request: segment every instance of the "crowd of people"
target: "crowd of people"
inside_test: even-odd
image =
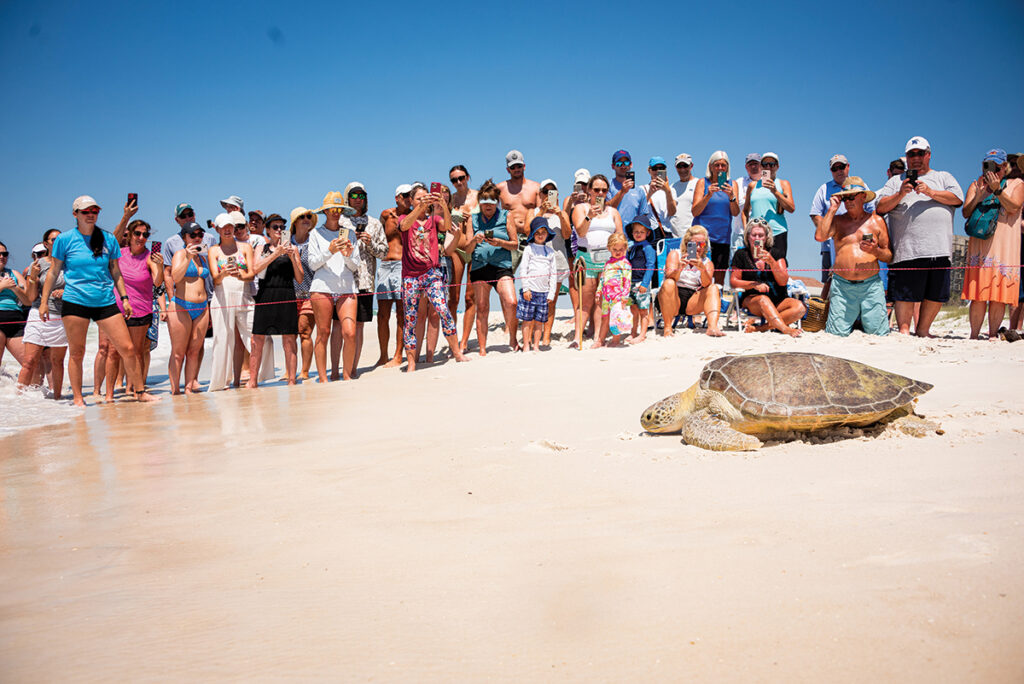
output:
[[[379,365],[414,370],[421,355],[432,362],[442,334],[455,361],[465,361],[474,329],[478,355],[487,355],[491,292],[498,294],[509,349],[538,351],[550,346],[556,301],[567,291],[573,307],[573,347],[642,343],[658,326],[668,338],[680,316],[702,317],[707,336],[722,336],[722,303],[727,291],[749,315],[745,331],[799,335],[806,303],[794,293],[787,265],[790,214],[797,212],[793,188],[780,174],[780,155],[772,152],[746,154],[743,175],[733,177],[727,152],[715,151],[695,176],[692,156],[683,152],[673,159],[678,181],[669,182],[669,164],[660,156],[649,158],[646,183],[638,182],[628,150],[613,153],[609,175],[578,169],[564,194],[554,179],[529,180],[521,151],[506,154],[507,179],[472,188],[469,171],[461,164],[449,169],[448,182],[400,184],[379,219],[368,215],[368,189],[358,181],[326,194],[318,208],[295,207],[287,216],[250,209],[235,194],[221,201],[222,212],[202,226],[187,201],[174,207],[177,231],[165,242],[151,241],[151,224],[136,218],[138,199],[131,194],[117,225],[110,233],[97,226],[101,206],[89,195],[73,200],[74,229],[46,230],[23,271],[10,269],[8,247],[0,242],[0,358],[9,351],[20,364],[19,386],[50,385],[54,398],[62,398],[65,356],[74,404],[84,405],[83,366],[89,322],[99,325],[93,395],[110,400],[119,385],[142,402],[156,399],[147,389],[150,353],[165,322],[171,345],[168,374],[172,394],[198,392],[206,339],[212,337],[208,392],[243,385],[253,389],[276,373],[273,338],[280,338],[287,384],[309,379],[313,362],[318,381],[358,378],[365,324],[377,317]],[[969,240],[962,298],[969,301],[970,337],[979,338],[986,318],[994,340],[1009,306],[1011,331],[1022,326],[1021,246],[1024,157],[993,149],[982,156],[980,173],[964,193],[952,174],[932,168],[930,142],[915,135],[889,166],[885,185],[872,191],[841,153],[828,159],[830,178],[816,190],[808,211],[822,255],[821,272],[829,307],[825,332],[847,336],[857,326],[874,336],[890,333],[890,306],[899,332],[925,336],[951,292],[954,213],[961,207]],[[464,302],[461,338],[458,323],[460,298]]]

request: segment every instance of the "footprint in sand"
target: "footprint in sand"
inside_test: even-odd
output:
[[[568,446],[549,440],[543,439],[529,442],[523,449],[524,451],[536,453],[543,453],[564,451],[569,449]]]

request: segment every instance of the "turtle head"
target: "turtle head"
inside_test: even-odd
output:
[[[686,416],[694,410],[698,385],[695,384],[685,391],[671,395],[648,407],[641,415],[641,424],[644,430],[653,433],[672,433],[681,431]]]

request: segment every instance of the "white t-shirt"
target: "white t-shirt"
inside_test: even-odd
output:
[[[923,194],[911,191],[891,210],[885,215],[889,229],[889,233],[894,255],[892,263],[921,258],[951,257],[954,217],[958,208],[939,203]],[[960,186],[951,173],[933,170],[918,177],[918,183],[924,183],[934,190],[951,192],[963,202],[964,195]],[[878,195],[878,200],[898,193],[906,175],[902,174],[889,179]]]
[[[533,292],[545,292],[549,300],[554,299],[557,286],[557,272],[554,250],[547,244],[542,245],[534,242],[527,244],[524,250],[520,266],[521,289]]]
[[[691,176],[689,182],[677,181],[671,185],[676,203],[676,213],[671,219],[671,231],[675,237],[682,237],[687,229],[691,227],[693,222],[692,209],[694,192],[697,178]]]
[[[652,194],[649,204],[656,213],[658,220],[665,231],[675,234],[671,224],[674,217],[668,216],[668,211],[667,198],[664,192],[659,191]],[[650,188],[649,185],[640,186],[640,188],[646,198]],[[669,191],[672,192],[673,201],[678,199],[674,188],[670,187]],[[678,205],[675,213],[678,213]]]

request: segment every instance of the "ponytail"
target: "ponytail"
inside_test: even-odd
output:
[[[103,230],[98,227],[95,227],[90,237],[89,246],[92,251],[94,259],[102,255],[105,239],[105,234]]]

